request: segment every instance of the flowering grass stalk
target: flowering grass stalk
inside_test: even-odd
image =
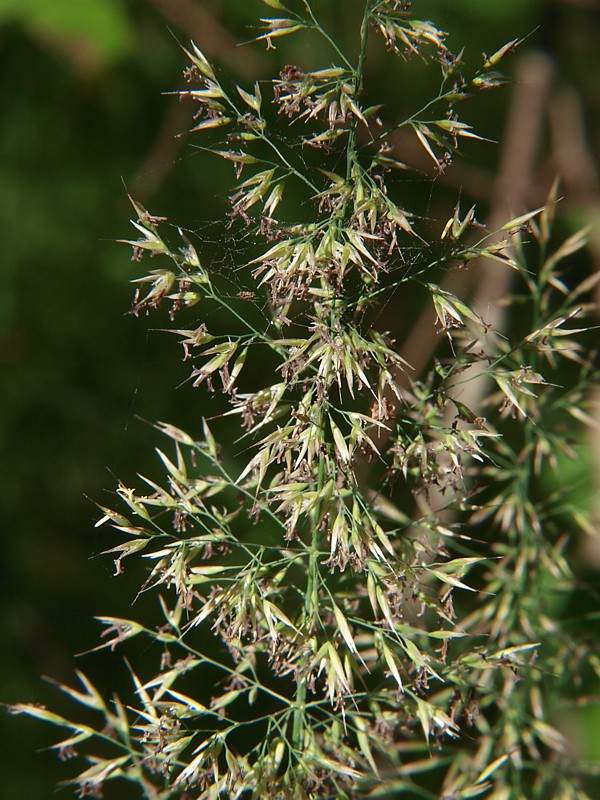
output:
[[[208,259],[181,230],[173,246],[169,224],[134,202],[134,260],[153,264],[138,281],[134,314],[169,305],[172,317],[196,320],[177,327],[194,386],[221,396],[221,410],[197,438],[169,424],[157,425],[171,445],[158,453],[166,473],[162,484],[146,478],[144,490],[119,485],[122,510],[103,508],[103,519],[124,537],[111,551],[119,573],[129,557],[144,558],[151,568],[142,590],[157,593],[162,618],[152,630],[128,618],[103,618],[105,646],[113,650],[134,637],[147,637],[158,645],[157,664],[147,658],[132,674],[136,702],[107,701],[82,673],[80,689],[63,688],[73,699],[98,713],[97,728],[69,721],[41,707],[20,705],[13,709],[66,729],[68,735],[56,746],[62,754],[87,753],[89,764],[72,782],[82,796],[99,796],[112,779],[132,780],[146,798],[438,798],[583,798],[583,773],[551,719],[553,704],[572,675],[599,664],[594,642],[578,638],[583,622],[564,621],[546,609],[557,592],[570,592],[575,582],[566,554],[571,537],[590,524],[556,482],[547,494],[548,475],[575,452],[564,421],[584,422],[593,370],[585,345],[588,281],[571,288],[563,265],[586,241],[579,234],[555,248],[550,235],[556,197],[545,208],[512,220],[492,235],[458,205],[437,239],[399,191],[398,176],[406,169],[389,142],[398,128],[408,129],[440,171],[451,162],[463,138],[480,138],[457,114],[465,98],[502,82],[494,67],[518,42],[509,42],[468,75],[461,56],[449,52],[445,33],[397,0],[365,0],[355,63],[321,25],[312,4],[263,0],[276,15],[265,18],[258,38],[272,48],[283,35],[319,35],[330,47],[337,64],[310,71],[289,64],[272,83],[229,87],[195,45],[187,49],[189,86],[180,96],[198,106],[193,131],[208,138],[206,149],[235,165],[236,182],[230,194],[232,225],[255,234],[256,249],[245,261],[234,254],[243,288],[234,294],[223,288]],[[439,92],[404,120],[387,125],[382,107],[366,104],[365,57],[379,40],[400,73],[409,58],[441,72]],[[520,321],[513,332],[493,332],[479,313],[442,286],[444,274],[484,257],[514,272]],[[380,312],[400,293],[435,309],[439,351],[428,373],[416,376],[391,335],[378,327]],[[475,380],[486,386],[477,409],[460,401],[464,385]],[[214,433],[225,421],[239,441],[221,448]],[[210,330],[209,312],[219,307],[229,331]]]

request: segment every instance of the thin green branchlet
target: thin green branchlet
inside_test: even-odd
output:
[[[263,0],[276,16],[264,17],[258,40],[273,48],[283,36],[318,36],[337,64],[310,71],[288,64],[271,83],[230,87],[193,43],[181,100],[197,104],[193,134],[210,137],[202,148],[234,164],[236,182],[230,194],[230,225],[254,233],[256,250],[232,252],[242,288],[232,296],[204,253],[178,228],[176,247],[168,242],[175,229],[133,200],[134,260],[153,264],[137,283],[133,314],[168,306],[195,385],[221,398],[220,410],[194,436],[166,422],[156,426],[170,442],[170,452],[157,451],[166,475],[162,483],[143,477],[144,490],[118,485],[123,510],[104,508],[98,525],[110,524],[125,540],[110,548],[118,574],[130,558],[143,558],[150,571],[141,590],[156,593],[161,614],[154,629],[126,618],[102,617],[104,647],[115,651],[137,636],[157,644],[157,662],[130,666],[135,700],[108,702],[81,672],[82,689],[62,688],[72,699],[99,714],[99,727],[78,724],[35,705],[12,708],[67,730],[56,748],[64,758],[81,749],[90,764],[71,781],[81,796],[101,796],[115,778],[136,783],[145,798],[270,798],[277,800],[374,797],[583,799],[584,769],[570,759],[565,739],[552,723],[551,710],[569,673],[600,666],[593,642],[572,646],[578,630],[547,614],[549,596],[572,589],[575,579],[565,554],[569,541],[590,521],[559,492],[545,496],[541,484],[576,452],[563,422],[587,423],[588,388],[596,377],[586,346],[589,279],[573,288],[563,273],[568,258],[586,243],[579,233],[555,247],[551,234],[557,187],[544,208],[511,220],[493,235],[458,205],[436,241],[418,214],[396,200],[396,176],[409,169],[390,142],[398,128],[410,129],[438,171],[449,166],[463,138],[480,138],[457,114],[463,99],[503,82],[494,68],[519,42],[509,42],[470,73],[433,22],[417,19],[402,0],[367,0],[361,8],[355,64],[320,22],[316,4]],[[484,257],[515,273],[515,302],[532,324],[495,333],[467,301],[442,286],[444,274]],[[408,58],[441,72],[439,93],[403,120],[385,123],[385,108],[364,103],[374,90],[365,71],[367,49],[384,46],[399,73]],[[378,313],[400,289],[434,309],[439,348],[428,372],[417,376],[391,335],[377,326]],[[471,409],[460,400],[463,386],[477,379],[488,387],[479,407]],[[209,331],[213,309],[218,309],[227,334]],[[572,379],[567,388],[554,379],[565,363]],[[316,152],[319,166],[298,154]]]

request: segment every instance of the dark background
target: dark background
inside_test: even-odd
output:
[[[239,44],[252,38],[257,17],[270,10],[257,0],[3,0],[0,4],[0,280],[0,436],[2,459],[0,478],[0,702],[42,702],[60,710],[62,701],[40,675],[73,684],[73,669],[84,668],[109,694],[126,679],[115,655],[73,656],[95,646],[100,628],[93,615],[128,615],[140,576],[134,572],[115,579],[111,557],[97,555],[115,543],[107,528],[94,529],[97,502],[111,505],[117,477],[132,484],[137,472],[152,473],[159,437],[149,422],[165,419],[195,434],[206,409],[204,392],[192,390],[174,338],[157,332],[165,320],[127,315],[132,292],[129,281],[142,273],[127,249],[113,240],[131,237],[126,189],[152,211],[198,232],[205,260],[220,229],[209,223],[225,211],[227,170],[191,147],[192,137],[174,138],[189,127],[191,109],[166,93],[183,86],[181,72],[187,62],[178,44],[192,39],[239,83],[270,75],[269,68],[330,57],[282,40],[278,54]],[[479,202],[478,218],[499,217],[542,204],[555,174],[561,175],[560,225],[566,234],[600,219],[600,197],[597,168],[600,152],[600,3],[592,0],[414,0],[413,11],[450,31],[453,50],[466,46],[464,60],[473,67],[507,40],[529,36],[504,67],[513,77],[512,85],[474,100],[464,114],[480,133],[500,144],[469,143],[464,160],[437,179],[425,176],[414,184],[415,202],[426,202],[431,216],[447,214],[457,196]],[[7,800],[43,800],[71,773],[50,754],[34,752],[55,741],[54,732],[25,719],[0,714],[0,795]],[[390,71],[375,50],[368,59],[368,75],[374,96],[387,98],[393,110],[413,108],[438,80],[413,64]],[[358,1],[320,0],[314,5],[344,41],[354,41]],[[600,714],[592,707],[571,720],[569,734],[585,756],[600,756]],[[596,227],[588,253],[573,268],[581,271],[600,267],[600,235]],[[430,169],[413,141],[400,142],[405,159]],[[115,786],[110,797],[136,797]],[[588,545],[585,556],[592,566],[597,552]],[[581,504],[592,503],[589,490]]]

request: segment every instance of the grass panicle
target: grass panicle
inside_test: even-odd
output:
[[[158,614],[154,627],[126,618],[102,617],[102,648],[120,652],[133,638],[154,643],[130,669],[132,696],[108,698],[83,675],[62,690],[96,719],[83,725],[31,704],[12,708],[64,730],[56,749],[63,759],[80,753],[86,763],[71,783],[81,796],[99,797],[113,779],[132,781],[147,800],[374,798],[584,799],[585,773],[556,724],[556,706],[572,676],[600,668],[599,654],[582,621],[565,618],[559,601],[577,585],[569,557],[572,540],[590,524],[559,478],[562,464],[577,455],[577,431],[586,420],[594,369],[589,349],[589,284],[570,285],[568,258],[586,242],[579,234],[558,245],[550,232],[555,200],[490,232],[459,205],[433,241],[430,226],[396,187],[408,169],[390,142],[400,127],[411,133],[440,173],[452,162],[463,140],[481,138],[459,115],[464,99],[502,83],[497,63],[519,44],[512,40],[472,69],[463,55],[449,52],[446,34],[399,0],[365,0],[354,61],[319,22],[318,4],[269,1],[256,39],[274,49],[282,36],[321,36],[335,60],[315,70],[287,64],[273,80],[240,87],[225,79],[193,43],[181,100],[196,107],[192,136],[234,168],[229,225],[252,234],[254,251],[233,252],[241,289],[233,295],[200,245],[133,201],[133,254],[141,270],[132,311],[137,315],[168,307],[195,387],[211,394],[215,415],[192,434],[161,422],[163,481],[142,477],[138,487],[118,485],[118,509],[104,508],[98,525],[113,527],[119,539],[107,549],[119,574],[135,559],[148,567],[141,591],[155,594]],[[406,119],[389,123],[364,70],[367,47],[388,50],[386,63],[400,75],[409,59],[440,75],[439,91]],[[495,332],[479,310],[444,286],[444,275],[486,259],[514,273],[512,307],[518,308],[519,323]],[[382,310],[399,294],[432,309],[438,348],[428,370],[416,372],[397,340],[378,324]],[[465,402],[465,389],[477,385],[475,407]]]

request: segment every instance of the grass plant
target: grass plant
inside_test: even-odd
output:
[[[71,783],[81,796],[102,797],[116,779],[132,782],[147,800],[395,798],[583,800],[587,773],[556,724],[558,702],[578,702],[576,676],[599,671],[598,649],[584,619],[565,619],[558,600],[578,585],[570,557],[576,537],[592,525],[561,483],[560,466],[577,455],[578,431],[590,421],[589,390],[595,376],[588,335],[592,279],[572,282],[568,259],[586,243],[583,233],[557,243],[551,233],[558,192],[555,185],[545,206],[489,232],[460,202],[447,222],[427,220],[411,206],[408,166],[391,142],[401,128],[415,138],[440,173],[452,162],[463,140],[480,138],[459,116],[465,100],[503,82],[496,65],[519,44],[513,40],[473,66],[447,48],[447,35],[400,0],[364,0],[354,59],[320,23],[317,3],[266,0],[258,41],[273,49],[283,36],[320,37],[332,58],[317,70],[282,64],[278,77],[247,87],[228,83],[193,43],[186,50],[188,87],[179,94],[197,107],[193,130],[205,152],[232,163],[236,178],[230,190],[230,261],[236,265],[235,284],[219,273],[200,242],[132,200],[134,258],[141,270],[132,311],[142,315],[167,306],[195,387],[212,395],[213,414],[193,434],[162,422],[164,481],[142,478],[139,487],[118,484],[119,507],[103,509],[99,525],[113,526],[120,540],[108,550],[119,574],[135,558],[150,567],[140,591],[155,594],[158,614],[154,627],[128,618],[103,617],[103,648],[118,651],[134,638],[154,643],[130,665],[132,696],[109,698],[80,671],[78,688],[60,687],[72,700],[92,711],[97,724],[74,721],[32,704],[11,708],[65,730],[56,750],[63,759],[80,752],[87,762]],[[365,78],[365,59],[375,47],[387,50],[386,63],[401,76],[408,60],[440,75],[438,92],[405,118],[391,123]],[[512,296],[504,301],[515,312],[505,330],[494,330],[470,301],[449,291],[444,277],[459,269],[478,269],[484,259],[514,273]],[[431,307],[438,348],[427,369],[417,375],[401,345],[408,325],[392,336],[380,322],[399,297],[410,310]],[[476,385],[477,407],[464,403],[465,387]]]

